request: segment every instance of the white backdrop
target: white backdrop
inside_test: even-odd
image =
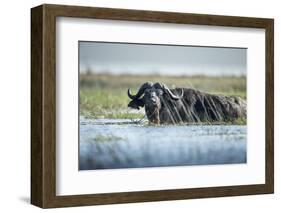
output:
[[[10,1],[2,2],[0,10],[1,19],[0,20],[2,28],[1,34],[1,79],[0,85],[1,97],[1,141],[4,146],[0,149],[1,165],[1,179],[0,184],[1,212],[17,210],[20,209],[21,212],[36,212],[41,210],[28,204],[29,200],[30,182],[30,81],[30,7],[43,3],[37,0],[23,1]],[[132,212],[155,211],[168,212],[175,211],[179,212],[188,211],[204,212],[208,211],[225,212],[242,212],[260,210],[272,212],[277,212],[280,205],[281,192],[280,191],[281,187],[278,180],[280,177],[281,148],[278,143],[281,138],[280,130],[281,113],[276,110],[275,115],[276,120],[275,124],[275,160],[276,164],[275,169],[275,176],[276,182],[274,195],[263,195],[207,199],[131,204],[76,208],[67,209],[67,211],[72,212],[80,211],[85,212]],[[239,0],[235,1],[223,0],[196,0],[190,1],[172,0],[166,1],[160,0],[150,1],[152,0],[132,1],[126,0],[112,1],[103,0],[95,1],[79,1],[71,0],[51,1],[47,3],[74,4],[79,5],[112,7],[153,10],[159,10],[181,12],[204,13],[227,15],[234,15],[260,17],[275,17],[275,59],[280,58],[280,44],[281,16],[278,1],[271,0],[263,1],[247,1]],[[277,91],[281,90],[280,85],[281,77],[278,71],[281,67],[279,61],[275,61],[275,91],[276,109],[280,109],[281,105],[281,97]],[[66,209],[51,210],[52,211],[64,212]]]

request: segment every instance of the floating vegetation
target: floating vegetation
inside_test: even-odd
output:
[[[113,135],[109,135],[99,134],[94,137],[94,141],[99,142],[115,142],[123,140],[125,140],[121,137],[120,137]]]

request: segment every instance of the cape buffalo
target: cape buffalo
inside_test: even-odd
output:
[[[136,95],[132,95],[130,89],[128,89],[128,95],[131,100],[127,107],[136,109],[140,109],[140,107],[144,107],[149,122],[157,124],[170,123],[181,123],[185,122],[189,123],[204,122],[223,122],[232,121],[239,118],[246,118],[247,110],[247,106],[245,101],[239,97],[233,96],[215,95],[188,88],[183,88],[169,89],[164,83],[159,83],[145,82],[139,89]]]

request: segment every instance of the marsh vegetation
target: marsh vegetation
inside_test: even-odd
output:
[[[143,117],[144,112],[130,109],[127,106],[130,100],[127,95],[127,89],[131,87],[133,91],[137,91],[138,87],[145,82],[151,81],[152,82],[161,82],[165,84],[170,88],[180,87],[191,88],[214,94],[231,95],[238,96],[246,100],[246,76],[235,77],[237,76],[214,77],[204,76],[172,76],[150,75],[123,75],[95,74],[89,73],[87,74],[80,74],[80,114],[87,117],[96,119],[101,118],[130,119],[135,119]],[[237,124],[244,123],[242,119],[237,120]]]

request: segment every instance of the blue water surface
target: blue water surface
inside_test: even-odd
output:
[[[93,120],[80,117],[80,131],[79,154],[79,170],[106,169],[152,167],[169,166],[203,165],[220,164],[229,164],[246,163],[247,159],[246,149],[247,129],[245,125],[172,125],[152,126],[145,124],[138,124],[130,123],[130,120],[104,119],[99,119]]]

